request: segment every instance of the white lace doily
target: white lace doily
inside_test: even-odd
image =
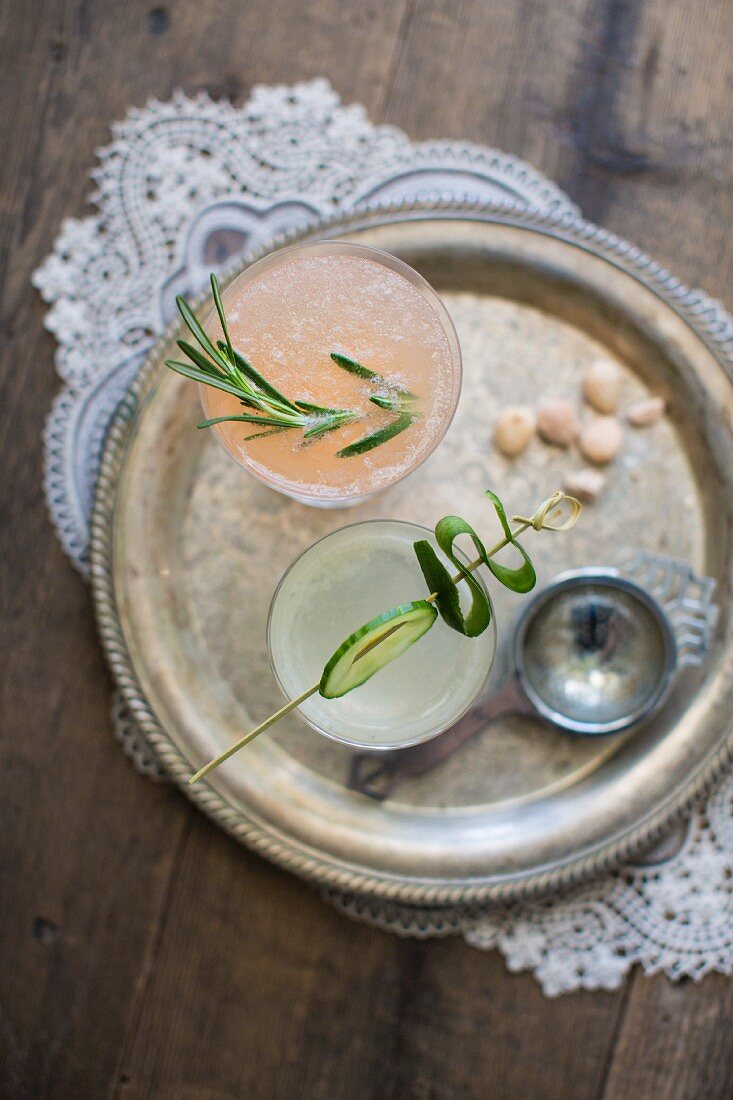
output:
[[[83,574],[87,572],[90,510],[101,448],[108,421],[151,344],[172,317],[175,294],[201,290],[210,270],[225,263],[232,255],[325,214],[381,200],[439,199],[515,200],[549,211],[579,213],[556,186],[527,164],[489,148],[454,142],[412,143],[398,128],[371,125],[361,106],[344,107],[326,80],[287,87],[257,87],[242,109],[201,96],[191,100],[178,93],[169,103],[152,102],[113,127],[113,141],[99,153],[93,216],[64,221],[53,252],[34,275],[34,284],[51,306],[45,323],[58,340],[57,366],[64,383],[46,425],[46,489],[50,512],[65,550]],[[499,947],[512,970],[531,969],[549,995],[578,988],[615,988],[636,961],[648,971],[699,977],[711,970],[733,970],[733,778],[728,778],[693,815],[685,830],[644,860],[559,898],[499,910],[430,912],[378,906],[368,900],[337,895],[330,899],[345,912],[404,934],[428,936],[458,930],[476,947]],[[138,770],[154,778],[165,777],[155,757],[118,699],[112,713],[117,736]]]

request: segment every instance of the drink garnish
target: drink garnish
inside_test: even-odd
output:
[[[414,543],[414,549],[426,582],[434,595],[437,608],[447,625],[467,637],[476,637],[488,627],[491,617],[491,608],[483,589],[471,573],[472,566],[466,566],[453,550],[453,544],[460,535],[469,536],[478,555],[476,564],[484,564],[501,583],[512,590],[521,593],[529,592],[536,584],[536,573],[529,557],[515,536],[526,527],[512,533],[503,505],[495,493],[489,490],[485,495],[491,500],[505,535],[505,545],[512,545],[523,558],[522,564],[514,569],[495,562],[472,527],[459,516],[446,516],[435,527],[435,535],[439,548],[458,570],[456,577],[452,577],[437,556],[431,544],[425,540]],[[465,580],[470,589],[472,600],[468,615],[463,615],[456,581]]]
[[[338,698],[364,683],[388,661],[394,660],[431,628],[439,612],[426,600],[418,600],[389,610],[371,620],[348,638],[335,652],[325,667],[319,688],[326,698]],[[327,684],[327,695],[322,689]]]
[[[166,366],[183,376],[237,397],[246,412],[210,418],[198,424],[201,429],[225,422],[240,422],[252,425],[258,430],[244,437],[245,441],[287,430],[301,429],[304,441],[311,441],[362,418],[362,414],[355,410],[329,407],[287,397],[263,375],[233,346],[217,280],[213,273],[210,278],[213,298],[224,337],[214,344],[186,300],[179,295],[176,300],[180,314],[199,347],[179,338],[177,345],[190,362],[166,359]],[[419,414],[415,395],[407,391],[393,388],[387,379],[347,356],[331,352],[331,359],[338,365],[379,388],[369,399],[378,407],[395,414],[396,418],[357,441],[337,451],[337,457],[347,458],[373,449],[399,434],[412,424]]]
[[[395,420],[381,428],[369,433],[353,443],[344,447],[337,452],[337,457],[346,458],[365,453],[379,446],[388,440],[393,438],[404,431],[414,422],[415,416],[410,413],[401,413]]]
[[[369,400],[379,407],[397,414],[396,419],[387,425],[368,434],[337,452],[337,457],[349,457],[367,452],[400,434],[409,427],[419,415],[418,406],[418,398],[411,391],[399,388],[391,389],[387,380],[383,376],[350,357],[333,351],[330,358],[341,368],[378,386],[378,391],[370,395]]]
[[[425,539],[412,544],[431,595],[385,611],[350,635],[338,648],[326,664],[320,680],[284,706],[195,773],[188,783],[198,781],[317,692],[324,698],[338,698],[360,686],[386,665],[401,655],[431,628],[440,615],[449,627],[468,637],[476,637],[489,627],[493,611],[485,591],[472,574],[480,565],[485,565],[500,583],[519,594],[529,592],[536,584],[536,573],[527,553],[517,539],[527,529],[565,531],[575,525],[582,507],[576,499],[557,490],[529,517],[514,515],[510,523],[517,525],[512,529],[501,501],[492,491],[486,491],[504,531],[503,538],[487,549],[473,528],[458,516],[443,517],[435,527],[437,545],[459,571],[452,577]],[[453,545],[458,535],[469,535],[478,556],[466,565],[456,554]],[[511,545],[522,558],[520,566],[509,567],[494,560],[496,553]],[[471,605],[466,615],[462,612],[457,585],[465,581],[470,587]]]

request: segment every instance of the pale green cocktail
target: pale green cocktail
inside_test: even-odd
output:
[[[321,539],[302,554],[284,575],[273,597],[268,627],[268,643],[273,670],[287,698],[296,698],[305,686],[319,680],[326,659],[350,633],[390,605],[423,598],[428,594],[413,548],[414,541],[428,539],[445,565],[451,565],[438,549],[433,534],[421,526],[397,521],[370,521],[343,528]],[[339,698],[329,700],[316,693],[299,705],[300,714],[320,733],[350,745],[372,749],[403,747],[429,739],[459,720],[486,684],[495,651],[496,635],[493,617],[489,628],[478,639],[458,635],[441,620],[397,661],[382,668],[377,676]]]

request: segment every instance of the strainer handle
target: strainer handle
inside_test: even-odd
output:
[[[516,676],[512,675],[499,690],[485,697],[470,709],[456,724],[428,742],[415,746],[386,753],[358,753],[353,757],[349,784],[350,788],[379,801],[389,798],[400,780],[425,774],[444,761],[499,717],[514,713],[532,713],[533,709],[520,687]]]

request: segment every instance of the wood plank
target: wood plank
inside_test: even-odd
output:
[[[731,254],[725,229],[733,201],[731,55],[724,45],[730,38],[730,3],[716,0],[699,9],[682,0],[587,3],[575,0],[560,5],[541,0],[520,4],[505,0],[489,5],[479,0],[427,0],[414,8],[385,107],[386,120],[400,124],[416,139],[440,136],[471,139],[520,154],[563,186],[588,217],[630,238],[693,285],[700,283],[720,297],[730,288]]]
[[[568,87],[575,75],[586,26],[592,25],[584,0],[566,0],[561,4],[540,0],[520,4],[507,0],[487,4],[479,0],[427,0],[414,6],[385,105],[385,120],[403,126],[414,139],[449,138],[466,139],[502,149],[527,159],[554,179],[566,175],[574,154],[568,140],[559,140],[558,119],[568,107]]]
[[[21,20],[3,7],[0,88],[6,109],[0,121],[3,178],[1,243],[5,261],[0,316],[3,387],[0,594],[3,620],[2,717],[0,800],[4,841],[0,869],[12,910],[1,915],[0,1079],[14,1095],[100,1096],[115,1079],[125,1033],[135,1029],[139,1003],[154,964],[158,929],[181,842],[193,812],[182,796],[137,778],[109,734],[109,681],[95,636],[87,590],[60,553],[47,522],[41,489],[40,432],[56,382],[52,362],[53,342],[41,329],[42,305],[28,284],[29,273],[49,249],[62,216],[83,212],[95,147],[109,139],[109,124],[133,103],[168,95],[180,82],[193,92],[203,83],[214,93],[244,98],[244,78],[292,80],[323,70],[323,51],[330,56],[333,76],[346,61],[353,89],[376,96],[389,58],[389,29],[400,21],[400,5],[371,4],[342,11],[338,3],[272,6],[284,33],[270,37],[254,5],[190,3],[163,10],[136,3],[88,5],[58,1],[28,5]],[[386,44],[362,55],[354,31]],[[196,31],[210,22],[213,28],[200,50],[190,50]]]
[[[87,1060],[88,1045],[127,1026],[127,1002],[120,990],[133,989],[140,970],[140,945],[136,942],[160,902],[159,886],[167,872],[166,839],[174,837],[180,819],[166,809],[172,793],[143,787],[109,736],[109,684],[91,620],[88,594],[54,542],[46,517],[41,486],[40,431],[56,383],[51,360],[52,342],[40,329],[41,305],[27,283],[31,264],[42,257],[30,241],[36,233],[46,249],[56,228],[40,219],[41,192],[33,186],[42,174],[41,145],[58,85],[58,25],[64,16],[63,5],[29,4],[20,20],[5,6],[1,36],[7,63],[0,67],[1,122],[3,287],[0,311],[0,352],[3,370],[0,509],[0,611],[3,654],[1,695],[0,796],[2,926],[0,961],[3,976],[0,1006],[0,1074],[4,1095],[42,1095],[53,1078],[86,1083],[88,1096],[105,1086],[117,1052],[99,1042],[99,1058]],[[87,975],[96,968],[107,995],[96,999]],[[46,34],[37,33],[46,18]]]
[[[630,1097],[662,1097],[667,1100],[728,1100],[733,1094],[733,1061],[730,1048],[730,1022],[733,1017],[733,982],[721,975],[711,975],[698,984],[686,980],[674,985],[664,976],[649,978],[637,973],[634,979],[632,994],[609,1072],[603,1100],[625,1100]]]
[[[177,87],[192,95],[204,90],[214,97],[242,103],[255,83],[290,83],[318,76],[329,77],[347,102],[356,96],[370,111],[379,109],[384,79],[391,66],[395,38],[407,0],[367,0],[356,5],[335,0],[271,0],[264,18],[261,6],[230,0],[185,0],[174,7],[128,0],[91,4],[60,0],[34,0],[37,9],[22,20],[14,19],[10,5],[6,9],[8,64],[3,75],[4,103],[20,103],[21,117],[8,112],[4,121],[14,134],[6,142],[11,153],[17,145],[30,151],[21,167],[7,166],[8,178],[32,184],[24,217],[9,219],[9,226],[19,239],[13,266],[20,287],[25,273],[47,253],[63,217],[82,213],[91,188],[89,178],[97,148],[109,141],[111,123],[151,98],[167,99]]]
[[[147,784],[136,776],[109,734],[109,683],[91,620],[88,593],[53,541],[41,498],[38,436],[48,390],[38,369],[20,385],[26,401],[10,392],[16,412],[5,458],[0,527],[13,533],[12,549],[4,538],[0,569],[4,652],[0,712],[2,716],[0,818],[0,896],[13,901],[1,914],[0,967],[2,971],[1,1078],[20,1095],[44,1095],[50,1081],[60,1076],[77,1095],[94,1095],[105,1086],[117,1058],[117,1035],[127,1027],[128,1003],[144,968],[146,944],[164,897],[177,837],[190,811],[172,791]],[[44,349],[36,326],[27,326],[27,311],[17,313],[18,333],[14,343],[20,363],[39,363]]]
[[[463,136],[519,152],[559,182],[580,205],[585,214],[641,245],[691,285],[702,284],[715,296],[729,292],[733,263],[726,227],[733,205],[732,166],[733,102],[730,95],[733,66],[730,51],[720,48],[730,37],[730,4],[721,1],[693,9],[685,1],[551,5],[467,2],[447,7],[432,0],[416,10],[386,105],[387,117],[404,125],[412,134],[427,137],[440,133]],[[724,1020],[730,1016],[730,983],[717,976],[697,986],[674,987],[663,976],[650,981],[636,975],[629,989],[627,1013],[619,1015],[620,1039],[608,1081],[608,1097],[655,1096],[659,1097],[731,1096],[731,1054],[726,1048]],[[438,85],[443,93],[437,100],[426,89]]]
[[[314,893],[290,877],[243,852],[205,820],[194,821],[163,927],[155,971],[148,986],[137,1032],[120,1069],[120,1097],[247,1097],[253,1100],[302,1095],[315,1100],[399,1100],[404,1097],[460,1098],[573,1096],[575,1100],[598,1097],[604,1071],[608,1033],[614,1034],[622,996],[583,994],[549,1003],[529,975],[509,976],[499,955],[479,953],[458,938],[436,942],[405,941],[351,922],[331,911]]]

